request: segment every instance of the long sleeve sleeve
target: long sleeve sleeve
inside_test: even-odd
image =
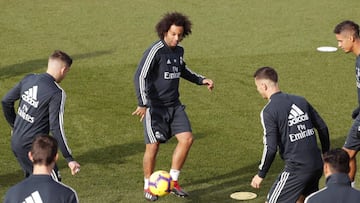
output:
[[[138,102],[138,106],[146,106],[148,103],[148,93],[147,91],[148,85],[147,83],[149,82],[148,78],[149,72],[151,72],[153,68],[153,66],[156,64],[155,59],[156,61],[157,52],[162,46],[163,48],[163,45],[160,40],[159,42],[154,45],[149,49],[144,52],[142,59],[141,59],[134,76],[134,84],[137,98]]]
[[[309,104],[310,105],[309,110],[310,108],[311,117],[311,121],[312,119],[315,128],[317,129],[321,145],[322,149],[322,153],[326,152],[330,150],[330,141],[328,128],[325,122],[314,108]]]
[[[59,92],[59,93],[54,95],[49,104],[49,113],[50,131],[55,138],[57,139],[60,151],[61,151],[65,159],[69,162],[74,160],[71,154],[71,149],[69,148],[65,134],[64,127],[64,119],[63,119],[66,96],[64,91]]]
[[[181,74],[181,77],[189,81],[199,85],[202,85],[202,83],[205,78],[205,77],[196,73],[189,69],[185,63],[184,61],[184,68]]]
[[[12,128],[14,127],[15,117],[16,119],[16,114],[14,104],[20,97],[20,83],[18,83],[15,87],[10,90],[3,98],[2,101],[2,106],[4,115],[7,121]]]
[[[275,157],[277,152],[277,148],[278,130],[276,126],[276,124],[269,114],[265,113],[267,112],[262,111],[261,114],[261,121],[263,128],[264,132],[263,141],[264,147],[261,162],[259,166],[259,170],[258,173],[259,177],[264,178],[269,170],[272,163]]]

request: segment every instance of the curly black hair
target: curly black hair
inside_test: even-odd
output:
[[[191,34],[192,31],[191,30],[192,23],[191,22],[187,16],[181,13],[177,12],[173,12],[171,13],[166,13],[163,17],[157,24],[155,27],[157,33],[160,39],[163,39],[164,37],[164,33],[168,32],[168,31],[172,25],[181,26],[184,28],[183,36],[182,37],[184,38],[190,34]]]

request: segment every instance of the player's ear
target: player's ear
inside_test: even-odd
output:
[[[325,177],[329,176],[327,175],[331,173],[330,168],[328,163],[324,162],[323,166],[323,170]]]
[[[61,71],[60,69],[62,76],[67,70],[67,68],[64,64],[61,68]]]
[[[59,154],[57,153],[54,159],[55,159],[55,161],[56,163],[59,157]]]
[[[355,39],[353,35],[351,34],[350,33],[348,39],[349,37],[349,41],[354,42],[355,42]]]
[[[263,90],[267,90],[268,88],[268,87],[267,83],[263,82],[262,81],[261,86]]]
[[[29,151],[28,154],[29,159],[33,162],[33,157],[31,151]]]

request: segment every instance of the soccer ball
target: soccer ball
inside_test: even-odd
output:
[[[167,171],[160,170],[155,172],[150,176],[149,181],[149,188],[152,194],[159,196],[164,196],[170,193],[174,186],[174,183],[170,175]]]

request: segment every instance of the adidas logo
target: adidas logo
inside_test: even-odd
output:
[[[308,114],[303,112],[299,107],[294,104],[291,107],[291,109],[288,118],[288,125],[291,126],[307,120],[309,120]]]
[[[31,88],[29,88],[29,90],[24,92],[22,95],[22,99],[32,106],[36,108],[38,107],[39,102],[37,100],[38,86],[34,86]]]
[[[38,191],[36,191],[32,193],[31,196],[30,196],[26,198],[25,199],[23,203],[43,203],[43,202],[40,195]]]

